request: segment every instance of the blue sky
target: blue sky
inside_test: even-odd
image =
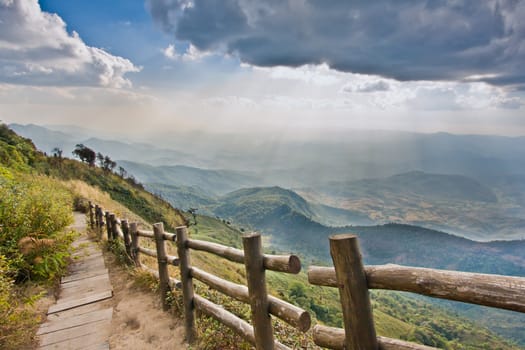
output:
[[[120,0],[116,1],[48,0],[0,0],[0,119],[9,122],[84,125],[88,119],[93,128],[109,127],[116,131],[125,122],[129,134],[173,130],[210,130],[216,132],[273,132],[284,128],[294,133],[352,129],[387,129],[412,131],[525,135],[525,74],[521,65],[525,60],[525,6],[523,2],[501,1],[349,1],[194,0]]]

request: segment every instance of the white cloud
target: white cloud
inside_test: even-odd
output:
[[[198,61],[208,56],[212,55],[212,53],[207,51],[202,51],[196,48],[194,45],[190,44],[186,51],[182,56],[182,59],[186,61]]]
[[[178,58],[178,55],[173,44],[169,44],[168,47],[161,51],[163,52],[163,53],[166,58],[174,60]]]
[[[162,50],[163,55],[170,60],[176,61],[181,60],[187,62],[195,62],[200,61],[204,58],[212,55],[212,53],[207,51],[201,51],[191,44],[187,48],[183,54],[179,54],[176,50],[175,45],[171,44],[166,48]]]
[[[315,65],[306,65],[294,68],[285,66],[267,67],[263,67],[251,66],[247,64],[243,64],[243,67],[254,69],[256,71],[265,72],[273,79],[278,79],[297,80],[305,83],[322,86],[334,85],[340,82],[346,73],[342,73],[329,68],[327,64]]]
[[[36,0],[0,0],[0,77],[0,81],[15,84],[51,86],[98,86],[119,88],[132,86],[131,81],[125,77],[128,72],[140,72],[140,68],[127,59],[113,55],[102,49],[86,45],[77,32],[67,33],[66,24],[57,14],[43,12]]]

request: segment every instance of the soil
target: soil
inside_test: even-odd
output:
[[[110,273],[110,278],[113,289],[113,298],[114,312],[111,326],[110,349],[140,350],[145,349],[187,349],[184,339],[184,329],[181,321],[168,312],[163,313],[158,294],[144,291],[134,285],[133,277],[115,261],[115,257],[110,253],[104,252],[106,263]]]

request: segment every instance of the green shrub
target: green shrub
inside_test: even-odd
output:
[[[58,181],[42,176],[35,176],[15,174],[0,165],[0,254],[7,258],[17,280],[33,279],[51,279],[65,267],[67,255],[67,248],[73,236],[62,233],[63,229],[72,222],[72,199],[70,194]]]
[[[14,287],[14,281],[9,276],[13,274],[5,256],[0,255],[0,349],[14,349],[27,348],[32,339],[33,330],[40,321],[39,317],[35,317],[34,313],[25,305],[19,302],[20,298],[16,295]]]

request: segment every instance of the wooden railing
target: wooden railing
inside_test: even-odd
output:
[[[314,341],[317,345],[332,349],[375,349],[390,350],[413,349],[421,350],[434,348],[399,340],[376,336],[368,291],[370,289],[383,289],[412,292],[428,296],[476,304],[521,312],[525,312],[525,278],[419,268],[394,265],[374,266],[363,266],[357,236],[349,234],[330,236],[330,250],[334,267],[325,267],[311,266],[308,271],[308,279],[311,284],[338,288],[343,312],[344,329],[316,325],[313,330]]]
[[[186,226],[176,227],[176,233],[164,232],[163,223],[153,224],[153,231],[138,230],[136,223],[129,223],[125,220],[120,220],[113,214],[96,205],[90,203],[89,210],[90,226],[102,234],[105,225],[108,241],[123,240],[126,252],[136,267],[144,269],[155,275],[159,280],[161,299],[164,310],[168,309],[167,294],[173,288],[182,288],[186,339],[189,343],[193,343],[197,337],[195,321],[195,308],[203,313],[216,319],[233,330],[258,349],[290,349],[274,339],[270,315],[274,315],[296,328],[304,332],[310,328],[311,322],[310,314],[301,308],[267,294],[265,275],[266,270],[297,274],[301,269],[300,259],[294,255],[267,255],[262,252],[261,236],[255,233],[243,235],[243,250],[205,241],[189,239]],[[191,250],[207,252],[234,262],[245,264],[247,286],[234,283],[220,278],[191,265]],[[201,296],[194,293],[193,278],[216,290],[239,301],[249,304],[251,308],[251,324]],[[152,269],[139,261],[142,254],[157,258],[158,270]],[[178,257],[167,255],[165,241],[177,242]],[[181,282],[169,276],[168,265],[180,266]],[[141,237],[155,240],[155,250],[139,246]]]
[[[175,233],[164,232],[163,223],[153,224],[153,231],[138,230],[136,223],[129,223],[90,203],[90,225],[102,234],[105,225],[108,241],[123,240],[126,252],[135,266],[147,270],[159,279],[162,305],[167,310],[167,293],[174,288],[182,289],[184,310],[184,318],[187,341],[192,344],[196,339],[195,310],[199,309],[203,313],[216,319],[236,332],[258,349],[289,349],[274,339],[270,315],[274,315],[296,328],[304,332],[310,328],[311,322],[309,313],[294,305],[267,294],[265,278],[265,270],[297,274],[301,268],[300,259],[294,255],[263,255],[260,234],[248,234],[243,236],[243,250],[205,241],[190,239],[186,227],[177,227]],[[335,267],[311,266],[308,270],[308,279],[311,284],[338,288],[342,305],[344,329],[316,325],[313,329],[313,341],[319,346],[332,349],[362,350],[427,350],[435,348],[399,340],[376,336],[368,289],[384,289],[417,293],[428,296],[476,304],[525,313],[525,278],[389,265],[363,267],[357,236],[349,234],[330,236],[330,250]],[[207,252],[231,261],[245,265],[247,286],[227,281],[191,265],[191,250]],[[193,278],[226,295],[250,305],[252,325],[194,292]],[[153,269],[140,262],[141,254],[157,258],[158,269]],[[165,241],[177,242],[178,257],[167,255]],[[168,265],[180,266],[181,282],[169,276]],[[141,237],[155,240],[156,250],[150,249],[139,245]]]

